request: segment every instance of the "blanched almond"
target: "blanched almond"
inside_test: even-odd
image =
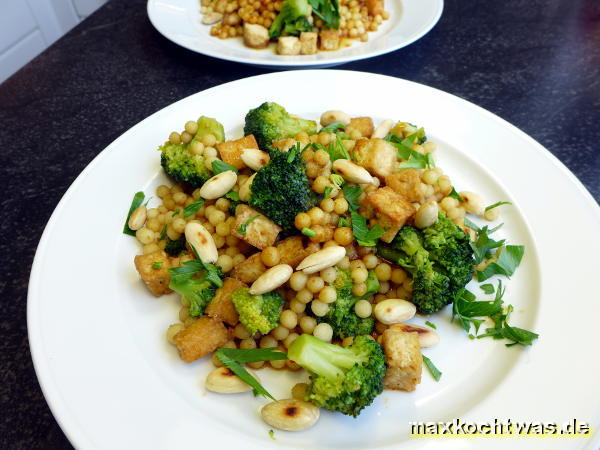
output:
[[[386,325],[397,324],[411,319],[416,314],[416,308],[414,304],[402,299],[386,299],[375,305],[374,314],[378,321]]]
[[[330,246],[312,254],[303,259],[297,266],[296,270],[300,271],[301,270],[307,274],[311,274],[332,266],[333,266],[343,259],[346,254],[346,248],[339,246]]]
[[[415,226],[421,229],[434,225],[438,221],[438,217],[439,207],[436,201],[432,200],[421,205],[416,213],[414,218]]]
[[[333,169],[347,181],[349,182],[361,184],[368,184],[373,183],[374,179],[366,169],[346,159],[337,159],[333,164]]]
[[[249,289],[249,293],[253,295],[257,295],[272,291],[279,287],[288,281],[293,272],[293,268],[289,265],[285,264],[280,264],[272,267],[259,276]]]
[[[225,195],[236,184],[237,178],[237,174],[230,170],[218,174],[206,181],[199,191],[202,198],[210,200],[219,198]]]
[[[382,139],[386,136],[387,136],[390,131],[393,127],[394,125],[394,121],[389,119],[387,119],[382,122],[379,125],[375,130],[372,135],[371,138],[378,138]]]
[[[205,384],[206,389],[218,393],[225,393],[223,394],[246,392],[252,390],[250,386],[244,382],[227,367],[219,367],[211,372],[207,377]],[[249,370],[248,371],[252,376],[258,380],[257,376]]]
[[[473,192],[467,191],[463,191],[458,194],[465,200],[459,205],[465,208],[466,212],[477,215],[482,216],[485,212],[485,205],[483,200],[481,196]]]
[[[255,173],[246,180],[240,188],[238,193],[239,193],[240,200],[246,202],[250,199],[251,193],[251,189],[252,183],[254,179],[257,174]]]
[[[319,408],[311,403],[295,399],[284,399],[267,404],[261,410],[261,415],[264,421],[269,425],[282,430],[291,431],[298,431],[306,429],[314,425],[319,418],[320,414]]]
[[[323,113],[320,118],[320,124],[324,127],[334,122],[338,122],[345,126],[349,125],[351,120],[350,116],[346,113],[342,111],[336,110],[330,110]]]
[[[436,345],[440,342],[440,338],[437,332],[429,328],[424,327],[416,325],[405,323],[391,325],[389,329],[396,329],[400,331],[407,332],[414,332],[418,333],[419,344],[421,348],[426,348],[431,347]]]
[[[199,223],[195,222],[188,222],[185,228],[185,236],[187,241],[195,250],[201,260],[205,263],[215,263],[218,258],[218,252],[212,235]]]
[[[265,152],[258,149],[252,148],[247,148],[242,150],[241,157],[242,161],[250,168],[256,171],[265,166],[270,162],[270,158],[269,154]]]
[[[136,231],[142,228],[146,221],[147,215],[147,211],[146,206],[142,205],[133,211],[128,221],[128,225],[131,230]]]

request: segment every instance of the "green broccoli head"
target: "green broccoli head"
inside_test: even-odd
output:
[[[211,134],[216,137],[216,142],[224,142],[225,136],[223,125],[219,122],[216,119],[204,116],[202,116],[197,120],[198,127],[197,131],[192,141],[200,139],[209,134]]]
[[[250,205],[256,208],[288,232],[295,230],[294,221],[296,215],[309,209],[313,206],[313,199],[308,179],[305,170],[305,165],[300,152],[286,153],[274,149],[269,164],[263,167],[257,172],[251,187]]]
[[[235,291],[232,295],[232,299],[237,312],[238,312],[240,321],[251,335],[257,333],[266,334],[278,326],[280,317],[280,312],[284,302],[283,297],[277,292],[270,292],[260,295],[253,295],[249,293],[249,289],[244,288]]]
[[[374,294],[379,288],[379,283],[374,273],[370,270],[367,282],[367,293],[361,297],[357,297],[352,294],[352,288],[353,282],[351,278],[349,270],[338,270],[338,274],[333,285],[336,290],[337,297],[336,301],[329,305],[329,309],[325,316],[316,318],[319,323],[325,322],[331,325],[335,337],[342,337],[356,336],[370,334],[375,326],[373,317],[361,318],[356,315],[354,311],[354,305],[358,300],[368,298]]]
[[[204,156],[191,154],[186,144],[173,144],[168,142],[160,147],[161,153],[161,164],[166,173],[178,183],[187,185],[194,188],[200,187],[212,176],[212,172],[207,169]]]
[[[307,20],[311,15],[312,10],[307,0],[284,0],[279,13],[273,22],[269,30],[270,39],[275,39],[279,37],[283,31],[290,35],[297,35],[304,31],[308,31],[312,30],[312,24]]]
[[[372,403],[375,398],[383,391],[383,380],[386,368],[383,350],[375,341],[366,336],[357,336],[351,346],[344,348],[340,346],[327,343],[307,334],[303,334],[294,341],[288,350],[288,357],[310,372],[310,381],[305,399],[316,405],[327,409],[356,417],[360,414],[361,410]]]
[[[249,111],[245,118],[244,134],[247,135],[253,134],[260,148],[270,152],[273,150],[272,143],[275,140],[294,137],[297,133],[304,131],[313,135],[316,131],[316,122],[299,118],[291,117],[283,107],[273,102],[266,102],[258,107]]]

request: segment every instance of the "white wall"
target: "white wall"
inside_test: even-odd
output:
[[[108,0],[0,0],[0,83],[5,80],[85,18]]]

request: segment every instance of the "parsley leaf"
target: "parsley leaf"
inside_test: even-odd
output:
[[[480,285],[480,287],[484,292],[484,293],[489,295],[494,293],[495,289],[493,285],[488,283],[489,284],[484,284]]]
[[[346,127],[346,126],[341,123],[337,121],[335,121],[323,127],[319,130],[319,133],[323,132],[328,133],[335,133],[338,131],[345,131]]]
[[[340,23],[339,0],[308,0],[309,4],[311,5],[313,14],[322,20],[327,28],[334,29],[338,29]]]
[[[435,166],[431,154],[423,154],[411,149],[412,145],[414,145],[418,138],[418,133],[414,133],[403,139],[397,135],[393,134],[387,135],[384,139],[394,146],[400,159],[405,160],[398,166],[401,168],[429,168]]]
[[[260,383],[257,379],[250,375],[241,363],[245,363],[262,361],[281,360],[288,360],[287,355],[279,351],[274,351],[278,349],[274,347],[273,348],[251,349],[238,349],[220,348],[215,353],[218,359],[244,382],[253,388],[254,395],[261,395],[276,400]]]
[[[454,198],[460,202],[464,202],[465,201],[455,189],[453,186],[452,189],[448,196]]]
[[[341,227],[349,227],[350,225],[350,223],[348,219],[344,217],[340,217],[338,221],[338,228]]]
[[[505,241],[504,239],[499,241],[493,240],[488,236],[495,230],[489,231],[487,225],[477,230],[477,238],[475,242],[470,241],[469,244],[474,253],[475,263],[476,265],[481,263],[485,259],[489,258],[491,255],[491,250],[504,246]],[[468,219],[465,219],[465,224],[471,228],[473,227],[469,224],[467,224]]]
[[[190,204],[183,209],[183,218],[187,218],[196,214],[202,207],[204,203],[204,199],[200,198],[200,199]]]
[[[353,234],[360,246],[375,246],[377,242],[376,241],[386,232],[378,223],[369,230],[367,226],[367,222],[366,218],[354,211],[351,211],[351,217]]]
[[[486,207],[485,210],[486,211],[490,210],[502,205],[512,205],[512,203],[510,202],[505,201],[501,201],[496,203],[495,203]]]
[[[426,325],[434,329],[437,329],[437,327],[435,326],[436,325],[428,321],[426,321],[425,324]]]
[[[229,191],[225,196],[226,198],[231,200],[235,202],[239,202],[240,200],[239,193],[235,191]]]
[[[332,140],[327,147],[321,145],[321,148],[325,150],[330,156],[331,163],[339,159],[350,159],[350,154],[344,145],[340,136],[337,134],[335,140]]]
[[[335,187],[339,189],[343,185],[345,181],[343,177],[341,175],[337,174],[331,174],[330,176],[330,180],[334,185]]]
[[[324,199],[326,199],[330,198],[333,187],[331,186],[326,186],[324,192]]]
[[[316,236],[317,233],[312,229],[310,228],[306,228],[306,227],[301,230],[301,232],[302,234],[308,236],[308,237],[312,237]]]
[[[240,234],[245,235],[246,233],[247,228],[250,224],[251,223],[259,217],[261,215],[255,215],[254,217],[250,218],[240,226],[236,231]]]
[[[162,267],[163,263],[162,261],[156,261],[152,263],[151,267],[154,269],[160,269]]]
[[[223,285],[222,279],[223,274],[219,267],[209,263],[205,263],[195,255],[197,259],[184,262],[182,266],[169,269],[169,272],[172,278],[183,275],[191,276],[199,273],[203,271],[205,272],[203,276],[216,286],[221,288]]]
[[[131,236],[135,236],[136,232],[134,230],[130,229],[128,223],[131,215],[137,208],[141,206],[143,202],[145,197],[144,193],[140,191],[135,194],[132,201],[130,208],[127,215],[123,230],[123,233]]]
[[[429,358],[424,355],[422,355],[423,361],[428,370],[434,379],[438,382],[441,377],[442,373],[433,363]]]
[[[466,289],[462,289],[458,291],[453,303],[453,321],[456,317],[459,323],[468,334],[472,325],[477,333],[479,328],[484,321],[483,319],[476,319],[476,317],[493,316],[502,310],[502,302],[501,297],[497,297],[493,302],[487,301],[475,301],[476,296]]]
[[[358,202],[358,198],[359,198],[363,191],[359,186],[355,185],[350,186],[346,185],[341,188],[348,203],[351,211],[358,210],[360,206]]]
[[[238,173],[238,172],[237,168],[220,160],[214,160],[212,163],[212,170],[215,175],[224,172],[228,171],[232,171],[236,173]]]
[[[297,153],[301,152],[300,146],[300,142],[296,142],[295,146],[288,150],[287,163],[291,163],[294,159]]]
[[[521,245],[507,245],[498,250],[499,255],[496,261],[491,263],[482,271],[477,271],[477,278],[479,282],[484,281],[495,275],[503,275],[508,277],[512,276],[519,265],[524,254],[525,247]]]

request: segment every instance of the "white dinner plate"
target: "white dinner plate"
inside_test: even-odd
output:
[[[236,81],[192,95],[157,112],[124,133],[95,158],[71,186],[52,215],[38,247],[29,284],[28,319],[30,345],[39,381],[52,411],[71,442],[81,449],[311,448],[455,448],[459,449],[544,447],[548,449],[598,448],[598,436],[571,438],[464,438],[429,439],[409,437],[409,422],[462,419],[484,422],[495,420],[565,422],[573,418],[597,428],[600,422],[600,392],[597,330],[600,311],[596,269],[600,246],[600,209],[578,180],[547,150],[513,126],[477,106],[433,88],[400,79],[366,73],[325,70],[275,73]],[[422,382],[413,393],[386,391],[356,419],[324,411],[315,427],[298,433],[276,431],[273,441],[258,412],[266,400],[247,394],[224,396],[204,391],[204,378],[213,366],[208,358],[187,365],[165,338],[166,327],[177,321],[178,301],[174,295],[157,299],[150,295],[136,273],[132,258],[141,250],[136,240],[120,233],[133,193],[141,189],[150,197],[159,184],[167,182],[160,167],[157,145],[186,121],[205,114],[220,119],[229,138],[240,137],[245,112],[267,100],[276,101],[295,114],[316,118],[327,109],[340,109],[354,116],[370,115],[377,121],[387,118],[401,119],[424,126],[430,139],[439,143],[437,162],[451,178],[457,189],[477,191],[490,203],[506,199],[515,205],[502,207],[503,227],[497,235],[526,248],[525,258],[514,276],[507,282],[506,301],[515,306],[512,323],[541,334],[532,347],[505,347],[503,342],[489,339],[469,340],[461,328],[450,320],[449,308],[428,318],[416,317],[413,323],[435,322],[442,343],[423,351],[444,373],[437,384],[425,370]],[[288,397],[291,385],[304,375],[266,370],[259,372],[266,387],[278,398]],[[479,287],[473,282],[469,288],[480,296]],[[352,89],[359,84],[370,89]]]
[[[365,43],[354,40],[344,41],[344,48],[337,51],[326,51],[311,55],[284,56],[275,53],[275,44],[271,43],[266,49],[258,50],[245,47],[241,38],[222,40],[209,35],[211,26],[201,24],[200,4],[198,0],[148,0],[147,11],[152,25],[166,38],[190,50],[220,59],[261,66],[298,68],[307,67],[328,67],[384,54],[398,49],[410,44],[425,35],[439,21],[443,8],[443,0],[387,0],[384,7],[390,14],[390,18],[382,23],[377,32],[369,33],[369,41]]]

